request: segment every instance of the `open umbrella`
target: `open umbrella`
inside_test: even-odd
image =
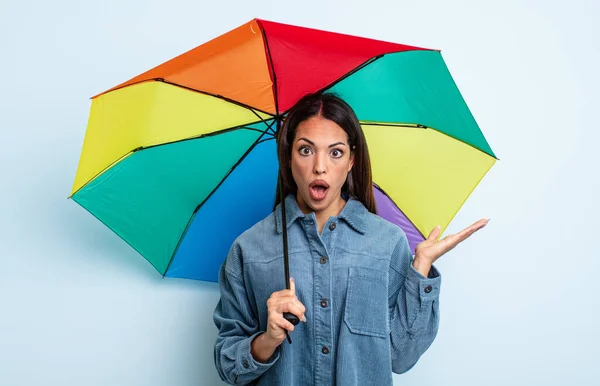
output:
[[[439,51],[351,36],[256,19],[93,97],[87,130],[75,179],[70,197],[111,229],[144,257],[164,276],[216,281],[219,268],[235,238],[273,210],[278,174],[275,134],[288,109],[304,94],[320,91],[335,92],[352,106],[363,126],[371,156],[375,192],[380,215],[403,228],[413,249],[435,225],[441,225],[443,231],[496,159],[458,90]]]

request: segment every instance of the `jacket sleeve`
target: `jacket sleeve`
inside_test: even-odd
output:
[[[403,231],[391,257],[389,275],[389,294],[388,301],[390,313],[390,339],[392,354],[392,371],[399,374],[407,372],[415,365],[421,356],[432,344],[437,334],[439,323],[439,295],[441,280],[441,276],[436,268],[432,266],[427,279],[412,266],[413,258],[405,235]]]
[[[252,357],[250,349],[252,340],[263,332],[259,328],[259,324],[249,301],[241,272],[241,255],[238,244],[234,243],[225,262],[221,266],[219,274],[219,284],[221,296],[213,315],[213,320],[218,330],[214,351],[214,359],[217,370],[222,380],[230,384],[247,384],[255,380],[273,365],[279,359],[279,347],[267,363],[258,362]]]

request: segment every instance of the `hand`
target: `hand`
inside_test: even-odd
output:
[[[268,314],[268,319],[267,330],[265,334],[265,339],[267,339],[276,346],[280,345],[286,337],[286,329],[289,333],[294,330],[294,325],[283,318],[283,313],[290,312],[298,317],[301,321],[306,322],[305,314],[306,310],[304,305],[297,299],[295,291],[295,282],[292,277],[290,280],[290,289],[288,289],[272,293],[271,297],[267,300]]]
[[[439,226],[434,228],[427,238],[427,239],[417,245],[415,249],[415,260],[414,265],[417,270],[421,271],[418,267],[423,267],[428,272],[423,276],[427,276],[430,267],[438,258],[455,247],[461,242],[468,238],[475,232],[487,225],[490,219],[481,219],[458,233],[449,235],[438,241],[436,241],[441,232]]]

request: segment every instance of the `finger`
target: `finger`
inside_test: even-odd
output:
[[[302,315],[297,315],[302,321],[306,322],[305,314],[306,310],[304,305],[300,302],[296,295],[295,279],[293,278],[294,277],[290,278],[290,289],[293,293],[293,300],[295,304],[298,308],[301,311]]]
[[[304,313],[302,307],[295,301],[291,299],[289,301],[280,303],[275,309],[278,313],[282,314],[286,312],[289,312],[295,315],[300,318],[303,314]]]
[[[270,322],[269,322],[271,329],[276,330],[286,330],[290,332],[294,331],[294,325],[282,317],[282,315],[277,315],[279,314],[274,313],[270,319]]]
[[[280,304],[288,302],[292,302],[296,301],[301,304],[295,294],[291,290],[283,290],[272,293],[270,298],[266,302],[268,308],[278,308]]]
[[[468,228],[470,228],[474,231],[473,232],[478,230],[484,227],[488,224],[489,220],[490,219],[480,219],[474,223]]]
[[[287,297],[291,296],[295,296],[291,289],[286,289],[275,292],[274,291],[271,295],[271,298]]]
[[[306,322],[306,309],[304,305],[296,298],[294,303],[298,310],[299,310],[300,314],[297,314],[298,317],[301,321]]]
[[[460,243],[469,237],[478,230],[485,226],[489,220],[483,219],[480,220],[456,234],[446,236],[442,240],[444,253],[456,247]]]
[[[297,301],[292,301],[280,304],[277,308],[277,312],[282,314],[286,312],[289,312],[293,314],[301,320],[306,322],[305,313],[305,308],[300,302],[296,300]]]
[[[305,309],[304,305],[300,302],[296,296],[295,280],[292,276],[290,279],[290,290],[293,294],[294,300],[296,307],[300,310],[301,314],[295,314],[301,321],[306,322],[305,313]]]
[[[481,219],[470,226],[466,228],[457,234],[458,239],[459,237],[459,242],[469,237],[474,233],[485,226],[488,222],[490,220],[485,219]]]
[[[290,290],[284,290],[272,293],[271,297],[267,300],[266,304],[268,309],[277,309],[281,303],[292,302],[296,297],[292,294]]]
[[[284,316],[279,316],[276,320],[277,326],[280,327],[280,328],[288,331],[291,332],[294,330],[295,326],[284,318],[282,317]]]
[[[489,221],[489,219],[480,219],[474,223],[469,227],[466,229],[472,229],[470,230],[476,231],[486,226]]]
[[[306,322],[306,308],[300,300],[294,295],[291,295],[283,297],[283,296],[267,300],[267,308],[277,310],[277,312],[291,312],[304,322]]]

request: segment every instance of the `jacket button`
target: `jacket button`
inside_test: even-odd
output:
[[[327,257],[324,257],[324,256],[320,258],[320,264],[325,264],[327,261]]]
[[[244,368],[247,368],[245,369],[249,368],[249,364],[247,360],[245,358],[243,361],[243,364]]]
[[[430,293],[432,289],[432,286],[431,285],[427,285],[424,290],[426,293]]]
[[[330,351],[328,347],[324,346],[322,348],[322,353],[325,354],[329,354]]]
[[[326,308],[328,305],[328,301],[326,299],[322,299],[320,303],[320,304],[322,308]]]
[[[329,227],[329,229],[333,231],[335,228],[336,230],[336,223],[334,222],[332,222]]]

